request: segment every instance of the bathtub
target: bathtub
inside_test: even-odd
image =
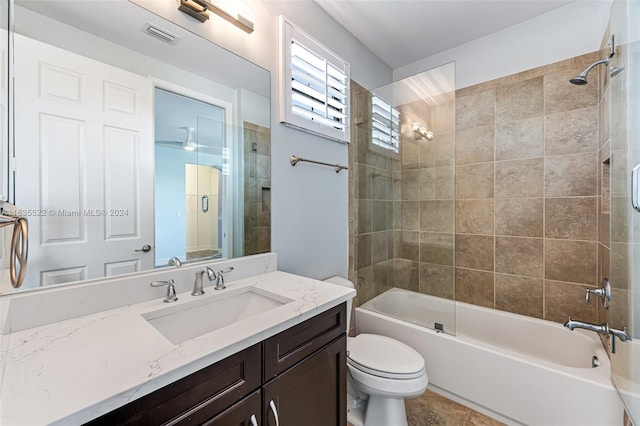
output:
[[[356,309],[356,324],[358,333],[375,333],[395,338],[413,347],[425,358],[429,381],[429,389],[509,424],[542,425],[578,425],[619,426],[623,420],[623,406],[610,380],[610,362],[597,334],[581,330],[570,331],[557,323],[457,302],[400,289],[394,288],[378,296]],[[430,329],[436,321],[444,326],[445,333],[438,333]],[[592,369],[592,356],[597,356],[601,366]],[[411,322],[395,318],[406,315]],[[455,331],[455,335],[445,334]]]

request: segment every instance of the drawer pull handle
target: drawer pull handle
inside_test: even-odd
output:
[[[250,419],[251,425],[252,426],[258,426],[258,423],[255,415],[251,415]]]
[[[279,419],[277,411],[276,406],[273,400],[271,400],[269,404],[269,406],[274,416],[276,424],[276,426],[279,426]]]

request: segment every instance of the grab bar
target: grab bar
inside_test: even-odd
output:
[[[291,165],[294,166],[299,162],[307,162],[315,164],[327,166],[336,168],[335,169],[336,173],[338,173],[342,170],[348,170],[348,167],[337,164],[334,164],[323,162],[307,159],[295,156],[296,155],[291,155],[290,160]]]

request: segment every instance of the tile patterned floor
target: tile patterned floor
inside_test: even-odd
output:
[[[467,407],[428,390],[422,396],[412,399],[406,401],[406,407],[409,426],[496,426],[503,425],[503,423]]]
[[[406,406],[408,422],[409,426],[499,426],[504,424],[492,418],[478,412],[465,406],[450,400],[431,391],[426,391],[422,396],[412,399],[406,400]]]

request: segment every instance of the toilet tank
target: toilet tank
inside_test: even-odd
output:
[[[354,284],[350,281],[342,277],[338,276],[334,276],[323,280],[326,282],[350,288],[355,289]],[[350,298],[347,302],[347,316],[346,320],[347,326],[346,331],[349,332],[350,328],[350,324],[352,309],[352,301]]]

